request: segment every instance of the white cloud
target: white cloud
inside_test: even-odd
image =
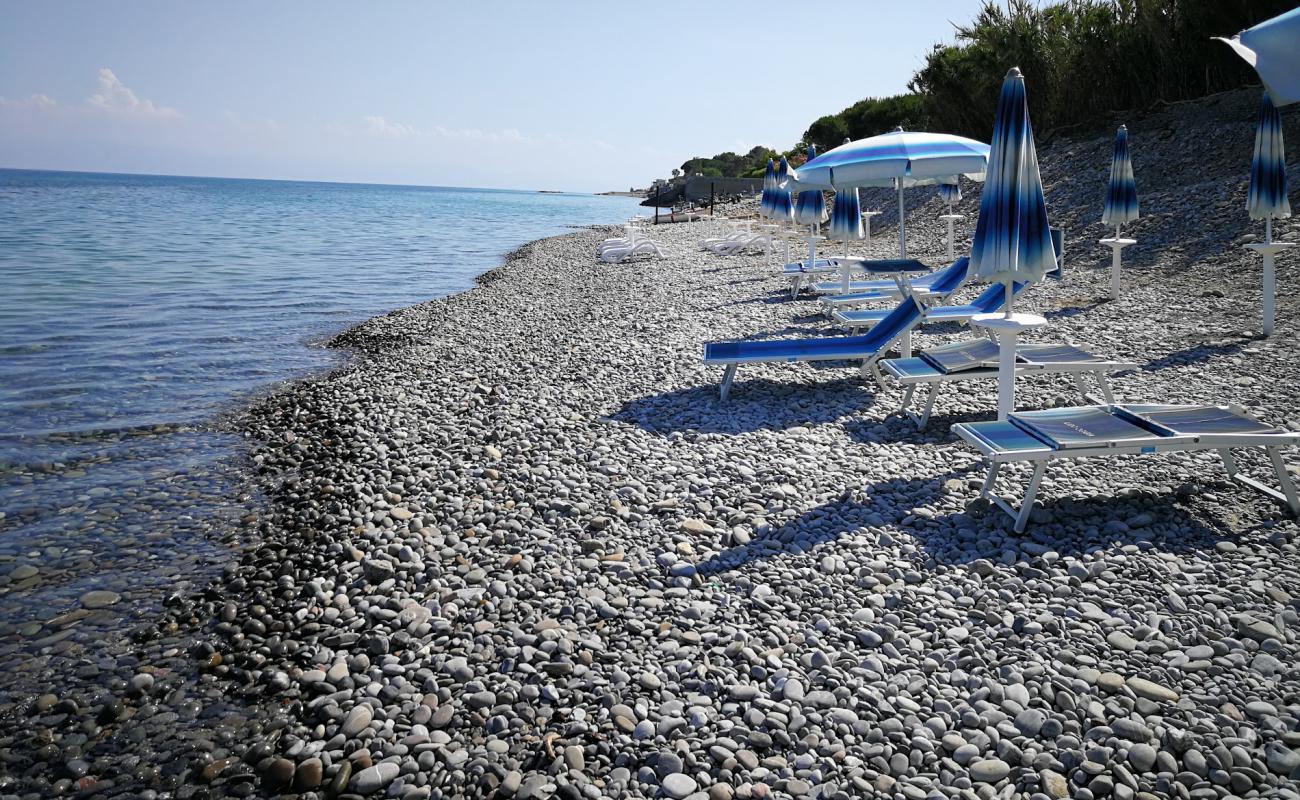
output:
[[[41,110],[50,110],[56,107],[57,103],[50,97],[42,93],[37,93],[29,96],[29,97],[12,100],[0,96],[0,108],[28,109]]]
[[[181,115],[176,109],[155,104],[151,100],[139,98],[133,90],[123,84],[111,69],[104,67],[99,70],[98,75],[99,86],[97,91],[87,99],[88,104],[97,109],[115,113],[134,114],[147,117],[176,118]]]
[[[612,151],[616,149],[613,145],[600,139],[594,139],[591,144],[597,149],[605,151]]]
[[[414,127],[402,123],[390,121],[382,116],[370,115],[363,117],[368,132],[374,135],[390,138],[402,138],[418,134]]]

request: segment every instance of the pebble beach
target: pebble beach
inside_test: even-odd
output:
[[[1061,463],[1048,472],[1027,532],[979,498],[981,460],[948,430],[951,423],[992,417],[996,387],[990,382],[944,392],[925,431],[896,413],[901,390],[885,391],[844,363],[744,366],[726,403],[717,398],[721,371],[699,362],[706,340],[826,335],[833,329],[810,297],[790,302],[779,253],[716,257],[696,245],[726,228],[717,220],[653,227],[668,257],[604,265],[594,251],[616,229],[592,228],[524,245],[470,291],[367,320],[331,343],[352,353],[346,365],[263,396],[229,423],[247,442],[248,481],[268,502],[221,542],[229,554],[203,589],[174,592],[157,618],[75,654],[39,654],[7,687],[0,710],[0,797],[703,798],[1300,798],[1300,537],[1285,509],[1230,482],[1213,452]],[[1127,401],[1237,403],[1266,420],[1298,431],[1300,274],[1294,258],[1279,258],[1279,336],[1259,337],[1259,266],[1242,246],[1259,233],[1243,211],[1255,95],[1242,91],[1129,119],[1144,215],[1132,229],[1122,298],[1112,302],[1098,216],[1112,129],[1053,138],[1038,150],[1053,224],[1066,226],[1066,279],[1033,287],[1016,306],[1049,318],[1028,341],[1062,341],[1141,366],[1113,378],[1117,397]],[[941,202],[929,189],[909,194],[908,238],[916,258],[942,264]],[[852,250],[876,258],[896,254],[890,193],[863,192],[878,238]],[[1067,380],[1048,377],[1017,382],[1022,409],[1076,403]],[[936,325],[914,337],[918,348],[969,337],[966,328]],[[979,204],[977,185],[959,204],[967,246]],[[1300,240],[1300,224],[1289,220],[1274,229],[1281,240]],[[1241,465],[1261,477],[1266,464],[1252,454]]]

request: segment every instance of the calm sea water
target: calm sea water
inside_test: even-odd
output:
[[[204,422],[252,390],[329,365],[338,355],[313,344],[374,314],[469,288],[475,276],[497,265],[506,252],[527,241],[583,225],[621,222],[639,210],[631,198],[426,187],[406,187],[0,170],[0,536],[0,635],[56,636],[41,614],[63,612],[91,587],[129,595],[183,577],[190,562],[216,559],[211,529],[255,523],[257,499],[232,495],[239,483],[227,470],[232,441],[204,429]]]

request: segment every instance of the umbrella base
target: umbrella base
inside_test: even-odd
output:
[[[1111,280],[1111,298],[1117,300],[1120,294],[1121,283],[1120,279],[1121,255],[1123,248],[1138,243],[1133,239],[1111,237],[1100,239],[1099,244],[1110,247],[1112,251]]]
[[[1297,243],[1289,242],[1264,242],[1247,244],[1246,247],[1261,254],[1263,262],[1262,330],[1265,336],[1271,336],[1274,330],[1275,316],[1276,279],[1275,274],[1275,255],[1295,247]]]
[[[996,337],[999,343],[999,385],[998,420],[1005,420],[1014,411],[1015,399],[1015,370],[1018,336],[1024,331],[1043,326],[1047,321],[1043,316],[1033,314],[1015,313],[1008,316],[1003,313],[975,314],[970,321],[971,326],[985,328]]]

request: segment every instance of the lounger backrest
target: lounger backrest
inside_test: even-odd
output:
[[[894,340],[918,323],[923,315],[923,308],[914,296],[909,295],[903,299],[901,303],[886,316],[873,326],[863,337],[863,346],[867,349],[882,350]]]
[[[1004,285],[999,283],[990,286],[972,301],[971,306],[977,309],[978,313],[992,313],[1002,309],[1005,304]],[[1027,284],[1022,282],[1015,282],[1013,286],[1013,294],[1018,296]]]
[[[1046,273],[1046,277],[1056,280],[1061,280],[1064,276],[1064,230],[1060,227],[1050,227],[1049,230],[1051,236],[1053,248],[1056,260],[1056,267]]]
[[[941,270],[939,275],[930,286],[930,293],[946,296],[953,293],[967,280],[969,269],[969,257],[958,258],[952,265]]]

